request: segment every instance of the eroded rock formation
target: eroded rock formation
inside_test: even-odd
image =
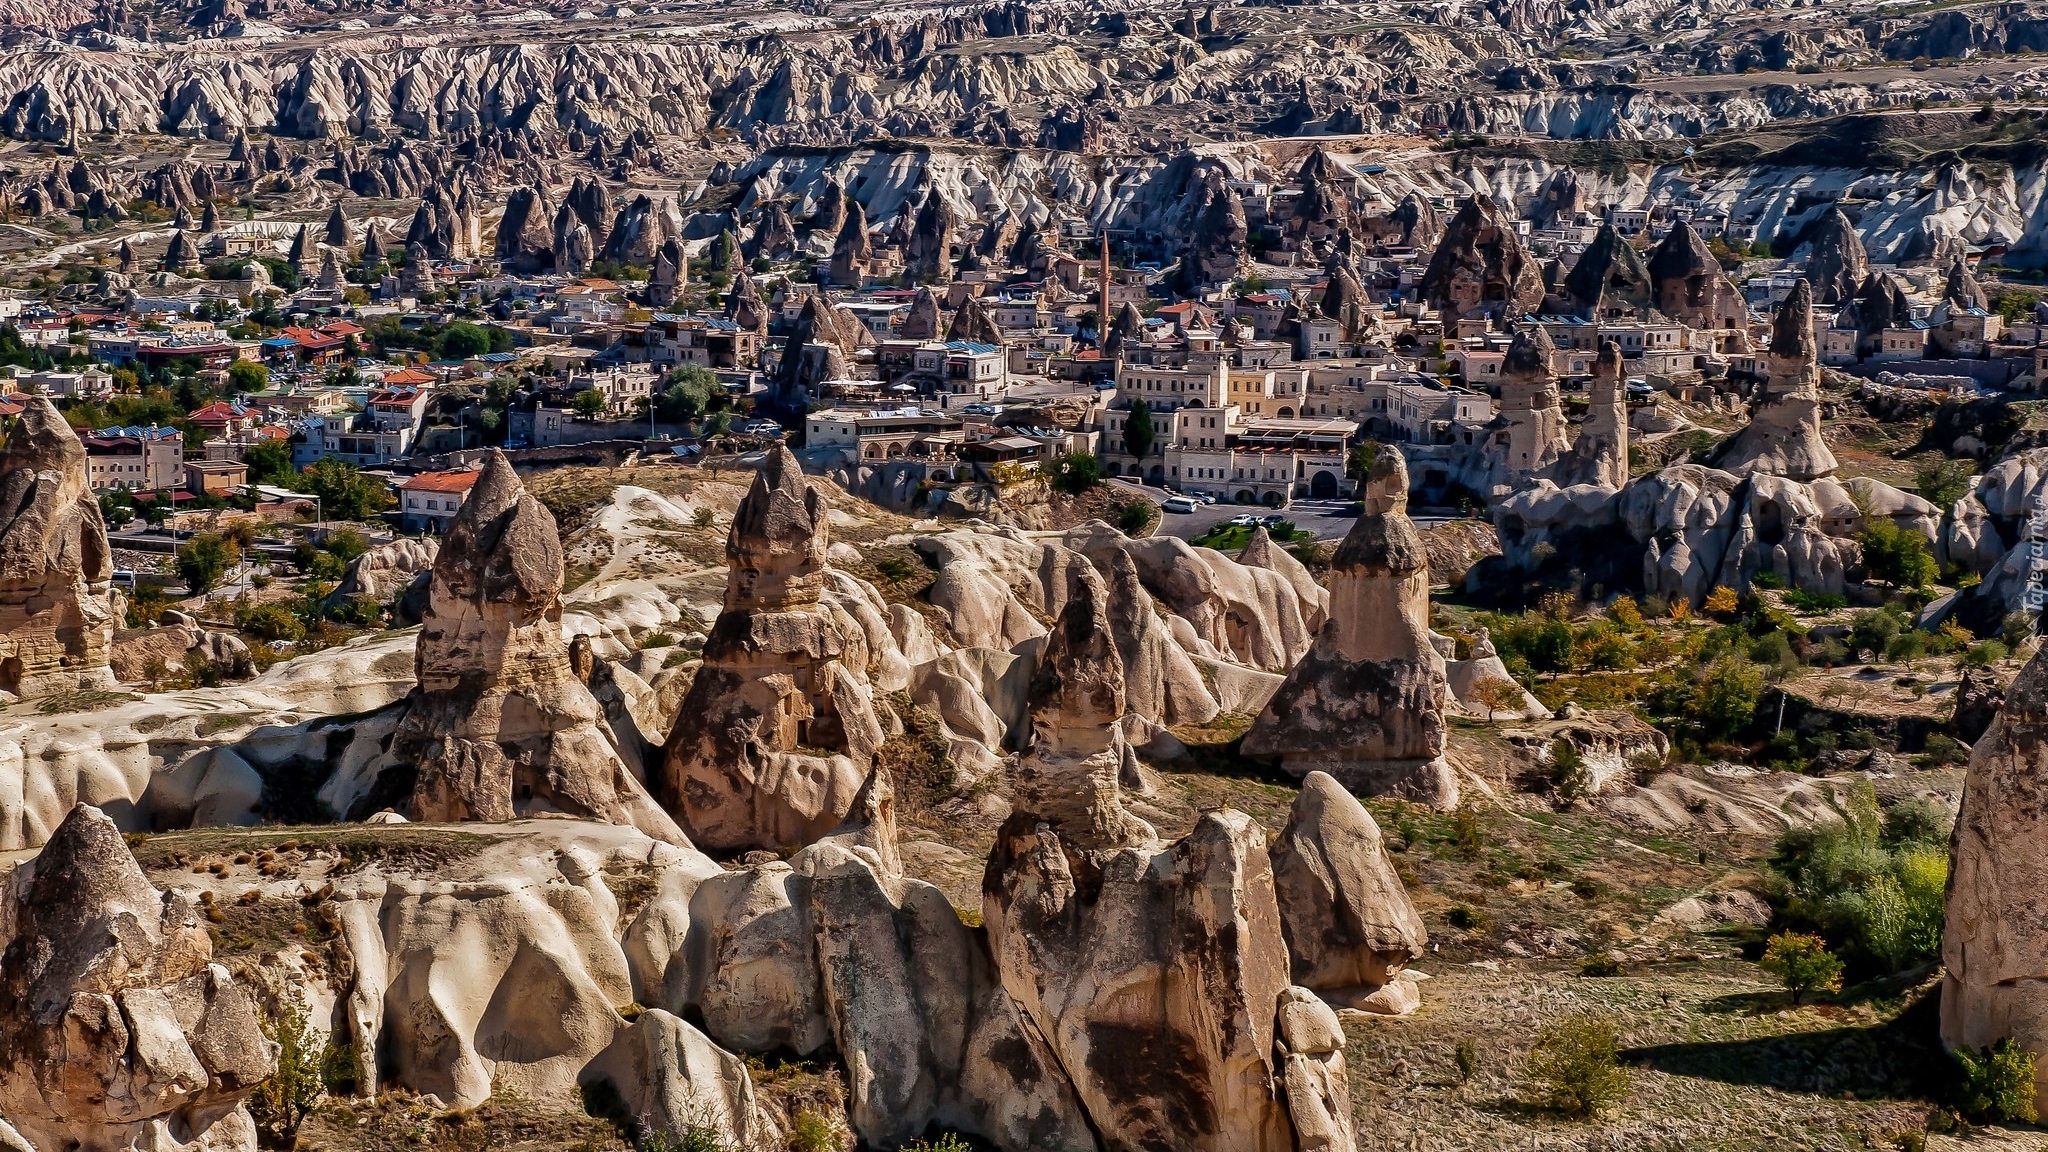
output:
[[[1396,794],[1447,808],[1456,804],[1457,783],[1443,757],[1445,745],[1446,668],[1429,632],[1428,558],[1421,538],[1407,515],[1407,465],[1397,449],[1382,450],[1365,485],[1364,511],[1333,558],[1328,619],[1247,734],[1241,747],[1248,757],[1278,759],[1291,774],[1326,771],[1349,788],[1371,795]]]
[[[72,689],[113,687],[114,679],[108,665],[115,624],[109,597],[113,566],[104,521],[89,482],[85,448],[48,398],[32,396],[0,453],[0,690],[27,697]]]
[[[160,894],[146,879],[113,821],[95,807],[76,805],[34,861],[14,876],[11,891],[0,890],[5,949],[0,955],[0,1113],[38,1149],[204,1148],[212,1152],[254,1152],[257,1131],[243,1101],[275,1068],[275,1047],[261,1032],[256,1004],[225,967],[212,963],[212,943],[198,904],[179,894]]]
[[[1378,828],[1370,813],[1329,774],[1312,771],[1304,780],[1286,826],[1271,848],[1279,904],[1295,982],[1341,1004],[1370,1009],[1383,1006],[1370,998],[1427,947],[1427,933],[1387,855]]]
[[[664,756],[665,794],[697,845],[713,850],[801,846],[818,839],[846,818],[885,734],[866,674],[865,642],[843,632],[833,614],[820,606],[826,580],[827,519],[824,501],[787,448],[779,445],[766,458],[732,524],[727,543],[728,578],[724,606],[704,648],[704,660],[669,736]]]
[[[1490,197],[1482,195],[1469,198],[1449,222],[1425,272],[1420,288],[1424,299],[1449,318],[1478,313],[1514,318],[1536,310],[1544,296],[1543,277],[1537,261],[1526,253],[1512,223]]]
[[[680,832],[620,760],[597,703],[571,666],[561,622],[562,553],[553,517],[523,486],[502,453],[493,451],[434,559],[428,605],[416,652],[417,689],[407,700],[391,749],[399,768],[418,766],[410,804],[417,819],[503,821],[520,814],[558,812],[637,827],[650,836],[680,843]]]
[[[1766,359],[1767,379],[1760,389],[1750,423],[1716,454],[1715,466],[1737,473],[1763,472],[1804,481],[1832,474],[1838,465],[1820,432],[1819,370],[1813,324],[1814,292],[1804,279],[1796,285],[1776,316]]]
[[[1969,765],[1953,837],[1942,946],[1941,1034],[1945,1045],[1981,1049],[2010,1036],[2038,1058],[2048,1057],[2048,1022],[2039,1009],[2048,991],[2048,926],[2042,919],[2043,894],[2048,892],[2048,859],[2036,849],[2048,835],[2048,812],[2039,801],[2048,780],[2048,657],[2037,652],[2007,691],[2002,711],[1976,746]],[[2035,1098],[2048,1105],[2048,1060],[2040,1060],[2035,1077]]]

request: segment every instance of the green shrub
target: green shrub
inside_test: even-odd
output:
[[[913,579],[918,573],[918,566],[903,557],[897,556],[886,556],[877,560],[875,564],[878,571],[889,581],[899,583]]]
[[[255,635],[268,642],[297,642],[305,637],[305,624],[286,604],[273,601],[238,608],[235,615],[236,628]]]
[[[1825,940],[1817,936],[1795,933],[1780,933],[1770,938],[1760,965],[1765,971],[1777,976],[1792,995],[1796,1005],[1808,991],[1837,991],[1841,986],[1842,963],[1827,949]]]
[[[659,631],[648,634],[641,643],[641,650],[654,649],[673,646],[676,642],[674,636],[668,633]]]
[[[1574,1119],[1588,1119],[1627,1095],[1631,1085],[1629,1074],[1617,1063],[1618,1037],[1611,1021],[1592,1015],[1575,1015],[1542,1028],[1531,1052],[1526,1075],[1540,1104]]]
[[[972,1146],[956,1133],[949,1131],[941,1134],[934,1140],[921,1139],[902,1147],[900,1152],[973,1152]]]
[[[1886,975],[1939,956],[1947,864],[1948,814],[1926,801],[1907,801],[1881,812],[1874,791],[1866,781],[1852,790],[1841,823],[1791,830],[1779,838],[1769,863],[1783,883],[1786,893],[1775,921],[1778,928],[1819,936],[1856,968],[1873,975]]]
[[[2010,1036],[1979,1052],[1960,1047],[1954,1052],[1960,1068],[1957,1104],[1966,1116],[1982,1121],[2021,1121],[2031,1123],[2036,1120],[2035,1056]]]
[[[1474,811],[1468,807],[1461,807],[1452,814],[1452,847],[1459,858],[1470,861],[1478,859],[1485,847],[1486,838]]]
[[[308,1011],[303,999],[295,992],[272,1013],[267,1013],[262,1021],[264,1034],[278,1046],[276,1072],[257,1086],[248,1099],[248,1107],[262,1143],[271,1148],[293,1148],[298,1130],[319,1102],[324,1090],[322,1052],[308,1022]]]
[[[1483,914],[1466,906],[1461,905],[1451,908],[1447,914],[1447,921],[1452,927],[1467,931],[1483,931],[1487,925]]]
[[[342,527],[330,533],[325,544],[325,550],[345,563],[352,561],[367,551],[370,546],[368,540],[361,532],[349,527]]]
[[[1159,507],[1147,499],[1125,501],[1118,510],[1116,517],[1116,526],[1127,535],[1135,537],[1147,534],[1154,528],[1160,519]]]
[[[1476,1073],[1478,1066],[1478,1055],[1475,1041],[1467,1037],[1457,1043],[1453,1057],[1460,1084],[1469,1082]]]
[[[1610,952],[1600,952],[1586,959],[1580,966],[1580,975],[1588,977],[1616,977],[1626,974],[1621,960]]]
[[[1577,800],[1590,793],[1593,781],[1592,775],[1577,747],[1567,739],[1560,737],[1552,743],[1550,768],[1552,783],[1560,799],[1568,803]]]
[[[806,1110],[798,1113],[792,1122],[787,1144],[791,1152],[837,1152],[840,1134],[838,1126],[825,1116],[815,1111]]]
[[[2009,648],[1999,640],[1987,640],[1968,647],[1961,661],[1968,666],[1980,668],[1988,668],[2006,659],[2010,653]]]
[[[177,550],[176,561],[178,572],[192,594],[197,595],[211,590],[240,559],[240,548],[233,541],[218,533],[201,533],[193,537]]]

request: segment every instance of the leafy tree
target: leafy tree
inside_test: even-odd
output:
[[[375,478],[365,476],[352,464],[329,457],[314,462],[302,471],[305,485],[321,500],[323,515],[328,519],[363,520],[390,507],[392,498],[387,486]]]
[[[325,550],[345,563],[352,561],[369,550],[369,542],[362,533],[353,528],[343,527],[331,533],[325,543]]]
[[[248,393],[259,392],[267,388],[269,380],[268,368],[257,362],[245,360],[237,360],[228,367],[227,374],[228,382],[235,392]]]
[[[285,603],[271,601],[236,610],[236,625],[238,629],[251,633],[268,642],[293,642],[303,639],[306,631],[303,621]]]
[[[1760,965],[1765,971],[1777,976],[1792,995],[1794,1004],[1798,1004],[1806,993],[1814,991],[1833,992],[1841,987],[1842,962],[1827,948],[1824,938],[1810,934],[1783,932],[1770,937]]]
[[[243,459],[251,483],[283,486],[288,484],[293,477],[291,445],[281,440],[262,440],[244,450]]]
[[[263,1033],[278,1045],[277,1072],[257,1086],[249,1099],[249,1110],[266,1147],[289,1149],[295,1145],[297,1131],[314,1110],[324,1092],[323,1051],[307,1020],[308,1012],[302,997],[296,991],[263,1021]]]
[[[1475,683],[1469,692],[1474,701],[1486,709],[1488,723],[1492,722],[1497,711],[1517,706],[1521,703],[1522,689],[1515,681],[1499,677],[1486,677]]]
[[[709,410],[712,400],[719,394],[720,386],[715,373],[696,365],[685,365],[671,370],[664,379],[662,391],[657,402],[657,414],[660,418],[672,421],[691,419]]]
[[[1077,495],[1102,482],[1102,470],[1100,462],[1091,452],[1069,452],[1056,457],[1049,470],[1050,478],[1056,487],[1072,495]]]
[[[1149,406],[1146,401],[1141,399],[1134,402],[1123,430],[1124,445],[1127,452],[1142,462],[1151,452],[1156,443],[1157,435]]]
[[[482,326],[465,321],[457,321],[448,325],[438,338],[436,350],[440,359],[460,360],[492,351],[493,343],[491,334]]]
[[[1631,1077],[1618,1063],[1618,1037],[1612,1022],[1593,1015],[1574,1015],[1542,1028],[1531,1052],[1526,1073],[1542,1104],[1572,1119],[1588,1120],[1629,1093]]]
[[[217,533],[200,533],[177,550],[176,559],[178,571],[193,595],[204,593],[216,586],[222,577],[239,559],[240,548],[232,539]]]
[[[1357,482],[1363,482],[1369,475],[1371,469],[1376,462],[1381,447],[1376,441],[1364,440],[1354,445],[1347,456],[1345,471],[1347,478]]]
[[[595,388],[589,388],[576,393],[572,402],[573,409],[578,416],[586,420],[594,420],[604,415],[609,407],[607,399],[602,392]]]
[[[1970,482],[1975,473],[1975,463],[1962,459],[1943,459],[1917,469],[1915,473],[1915,484],[1919,494],[1941,510],[1946,511],[1969,490]]]
[[[1964,1114],[1981,1121],[2036,1121],[2035,1056],[2010,1036],[1980,1051],[1959,1046],[1955,1053],[1961,1072],[1958,1102]]]
[[[1918,532],[1902,529],[1887,517],[1873,516],[1858,537],[1867,576],[1894,588],[1923,588],[1938,576],[1938,567],[1924,537]]]

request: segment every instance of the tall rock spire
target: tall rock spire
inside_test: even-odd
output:
[[[602,709],[572,667],[561,623],[562,552],[553,516],[526,490],[503,453],[493,449],[434,560],[427,608],[415,656],[418,685],[408,699],[391,748],[395,764],[417,770],[412,802],[414,818],[431,821],[501,821],[532,812],[557,812],[630,825],[655,838],[681,844],[681,833],[625,766],[602,719]]]
[[[1424,542],[1406,513],[1408,477],[1404,458],[1396,448],[1381,451],[1365,484],[1364,511],[1334,556],[1328,617],[1307,654],[1293,669],[1243,739],[1245,756],[1277,760],[1294,776],[1324,770],[1354,791],[1370,794],[1395,794],[1444,807],[1455,806],[1458,786],[1445,760],[1446,668],[1429,632],[1429,568]]]

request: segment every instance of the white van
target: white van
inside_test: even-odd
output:
[[[1161,505],[1162,509],[1167,512],[1180,513],[1193,513],[1199,505],[1196,501],[1189,497],[1177,495],[1164,500]]]

